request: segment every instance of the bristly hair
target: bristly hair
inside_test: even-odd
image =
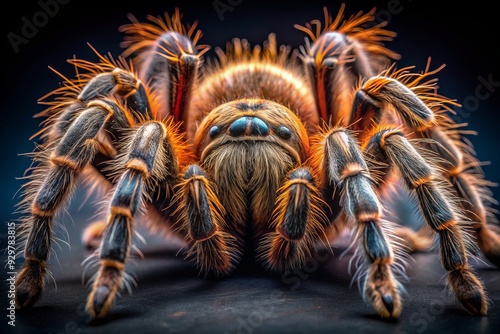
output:
[[[438,93],[438,78],[433,76],[445,68],[445,63],[433,70],[430,69],[431,63],[431,58],[429,57],[424,70],[420,72],[411,72],[416,66],[409,66],[398,69],[394,64],[380,73],[380,75],[395,79],[406,85],[410,89],[433,111],[436,117],[448,111],[452,111],[452,107],[460,106],[460,104],[455,100],[442,95]]]
[[[392,59],[400,59],[399,54],[384,47],[383,42],[392,41],[396,34],[395,32],[383,28],[388,24],[385,21],[375,25],[367,26],[370,23],[375,22],[375,15],[376,7],[367,13],[359,12],[355,15],[351,15],[348,19],[344,19],[345,2],[340,8],[334,20],[326,6],[323,8],[324,14],[324,28],[321,21],[316,19],[311,21],[304,26],[297,24],[294,27],[299,30],[306,33],[312,42],[316,41],[323,33],[336,31],[345,35],[361,43],[366,51],[373,54],[383,55]],[[310,41],[306,40],[307,43],[306,48],[310,48]]]
[[[311,252],[318,247],[328,249],[328,238],[324,227],[329,225],[328,217],[325,213],[329,205],[322,199],[320,191],[314,183],[304,183],[300,182],[302,186],[307,187],[309,194],[309,207],[307,215],[307,227],[303,236],[300,240],[288,240],[282,237],[277,231],[278,226],[285,220],[287,207],[291,200],[290,191],[291,187],[298,184],[297,180],[288,180],[277,190],[276,206],[273,212],[270,226],[272,230],[264,236],[257,250],[258,258],[267,269],[278,271],[287,271],[303,267],[308,257],[312,256]]]
[[[485,179],[481,166],[485,164],[478,160],[473,145],[465,136],[470,135],[477,135],[475,131],[466,129],[468,123],[457,123],[454,119],[456,112],[453,108],[462,106],[455,100],[439,94],[438,78],[429,78],[441,71],[445,66],[444,64],[433,70],[430,70],[431,59],[429,56],[425,69],[419,73],[411,72],[414,66],[410,66],[397,70],[392,66],[380,75],[386,75],[402,82],[409,88],[433,111],[436,123],[443,132],[458,149],[462,155],[462,159],[460,168],[467,174],[467,178],[476,189],[485,207],[487,221],[497,224],[496,213],[497,211],[491,206],[499,204],[492,196],[491,187],[495,187],[498,185]],[[427,155],[428,161],[433,160],[437,165],[439,158],[436,154]],[[421,153],[427,153],[423,149]]]
[[[48,132],[54,123],[64,110],[73,103],[78,101],[78,96],[86,85],[96,76],[102,73],[110,72],[117,68],[121,69],[130,73],[138,80],[138,76],[132,63],[127,61],[121,57],[114,59],[111,54],[105,55],[101,54],[89,44],[88,45],[98,57],[98,63],[76,58],[68,59],[67,62],[75,67],[75,76],[72,80],[52,67],[48,67],[63,80],[60,87],[53,90],[38,99],[39,104],[49,106],[34,117],[47,117],[41,124],[43,128],[33,135],[30,140],[40,135],[42,139],[48,136]],[[125,111],[125,116],[129,119],[134,118]],[[118,105],[121,102],[116,101]]]
[[[147,18],[150,22],[140,22],[131,14],[127,15],[132,23],[122,25],[119,30],[126,35],[121,45],[125,50],[121,56],[126,57],[139,53],[137,60],[139,63],[143,61],[148,52],[143,52],[153,49],[157,44],[160,37],[167,32],[175,32],[187,36],[191,41],[194,49],[184,50],[182,45],[178,42],[177,46],[181,51],[191,53],[197,52],[200,56],[209,50],[209,46],[198,44],[202,34],[201,30],[197,29],[198,21],[188,25],[184,25],[181,21],[182,15],[177,7],[173,14],[164,13],[164,17],[148,15]],[[161,47],[164,54],[169,60],[176,61],[178,57],[170,52],[165,47]],[[168,41],[162,40],[166,43]]]
[[[261,64],[272,64],[279,65],[285,68],[295,67],[299,67],[298,56],[298,52],[287,45],[278,45],[275,33],[268,34],[268,39],[264,41],[262,45],[257,45],[253,46],[245,39],[234,38],[232,41],[227,43],[225,50],[218,48],[214,49],[218,58],[208,60],[207,72],[213,72],[232,64],[246,62],[252,62]]]

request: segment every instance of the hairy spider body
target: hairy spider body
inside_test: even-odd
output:
[[[488,189],[470,148],[446,113],[455,102],[437,94],[436,79],[425,79],[438,71],[410,72],[410,68],[396,70],[390,63],[399,56],[381,44],[395,36],[381,24],[365,26],[374,20],[373,12],[359,13],[343,21],[343,5],[334,21],[325,9],[325,29],[316,21],[297,28],[307,33],[311,40],[300,54],[284,46],[278,47],[273,34],[262,47],[251,47],[246,40],[234,39],[212,64],[202,66],[202,57],[208,47],[197,45],[201,34],[194,26],[182,26],[179,12],[143,24],[134,19],[122,28],[126,35],[124,57],[138,55],[131,63],[99,55],[100,63],[71,59],[76,68],[87,71],[50,94],[58,96],[41,115],[49,116],[41,133],[44,143],[33,159],[38,163],[26,185],[22,206],[29,213],[21,225],[26,234],[24,265],[17,279],[17,307],[30,307],[41,297],[55,216],[75,188],[79,175],[86,173],[99,180],[94,185],[107,193],[106,220],[89,226],[83,240],[90,246],[96,246],[100,263],[86,307],[93,317],[103,317],[109,311],[119,288],[126,283],[124,268],[132,246],[135,219],[143,214],[151,228],[179,234],[189,246],[186,256],[193,259],[201,272],[229,273],[250,248],[266,268],[284,272],[301,266],[317,247],[333,241],[346,226],[354,230],[359,253],[365,261],[359,273],[364,295],[381,317],[398,317],[402,309],[400,274],[403,244],[414,250],[422,248],[416,233],[385,221],[383,201],[391,186],[398,183],[414,193],[426,223],[437,233],[442,264],[447,271],[450,288],[468,312],[485,315],[488,307],[486,292],[467,261],[477,245],[492,262],[499,264],[500,239],[489,223]]]

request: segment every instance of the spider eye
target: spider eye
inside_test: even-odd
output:
[[[214,137],[218,135],[220,133],[220,129],[218,125],[217,127],[216,125],[212,127],[209,131],[209,135],[210,137]]]
[[[290,138],[292,134],[290,130],[287,127],[283,126],[279,126],[276,131],[278,135],[279,136],[284,139],[288,139]]]

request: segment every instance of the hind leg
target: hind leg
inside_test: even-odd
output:
[[[439,247],[442,266],[448,271],[448,282],[451,289],[467,311],[474,314],[485,315],[488,309],[486,293],[481,282],[475,275],[468,261],[470,241],[461,225],[463,219],[455,197],[443,181],[440,181],[440,176],[434,169],[432,163],[425,160],[419,152],[405,137],[398,129],[386,129],[377,131],[365,146],[365,154],[376,160],[387,161],[389,165],[395,167],[409,189],[415,192],[422,214],[426,222],[439,236]]]

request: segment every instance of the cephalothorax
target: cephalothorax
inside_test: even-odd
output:
[[[208,47],[198,44],[201,34],[195,26],[182,26],[179,12],[142,23],[135,20],[121,28],[126,35],[124,55],[117,60],[100,55],[97,63],[74,59],[70,61],[79,69],[77,76],[49,95],[55,97],[42,115],[49,116],[40,135],[44,142],[33,157],[37,164],[27,183],[21,205],[27,213],[21,225],[26,234],[23,266],[17,278],[17,306],[23,308],[32,306],[41,296],[56,215],[84,173],[94,177],[95,186],[108,191],[105,221],[92,224],[86,231],[85,242],[96,245],[100,266],[86,307],[92,316],[105,317],[124,281],[124,270],[131,247],[135,219],[143,214],[150,227],[179,234],[189,246],[187,252],[202,272],[229,273],[250,245],[266,269],[285,271],[301,266],[319,244],[328,245],[345,226],[354,230],[359,253],[365,259],[361,276],[363,294],[381,317],[398,317],[402,309],[401,287],[396,274],[401,234],[405,234],[406,247],[419,249],[419,239],[410,231],[384,221],[383,193],[394,184],[402,185],[415,195],[424,219],[439,237],[439,251],[443,267],[447,270],[449,287],[468,312],[485,315],[488,301],[482,285],[467,260],[477,245],[490,261],[500,264],[500,238],[489,224],[488,189],[468,142],[462,139],[460,129],[447,114],[455,102],[437,93],[436,79],[429,78],[439,70],[411,73],[412,68],[397,69],[391,62],[399,57],[381,43],[393,39],[394,33],[374,22],[373,11],[344,19],[343,5],[334,20],[325,8],[324,28],[317,20],[297,28],[308,34],[309,42],[300,51],[277,45],[274,34],[261,46],[251,47],[246,40],[235,39],[211,62],[203,61]]]

